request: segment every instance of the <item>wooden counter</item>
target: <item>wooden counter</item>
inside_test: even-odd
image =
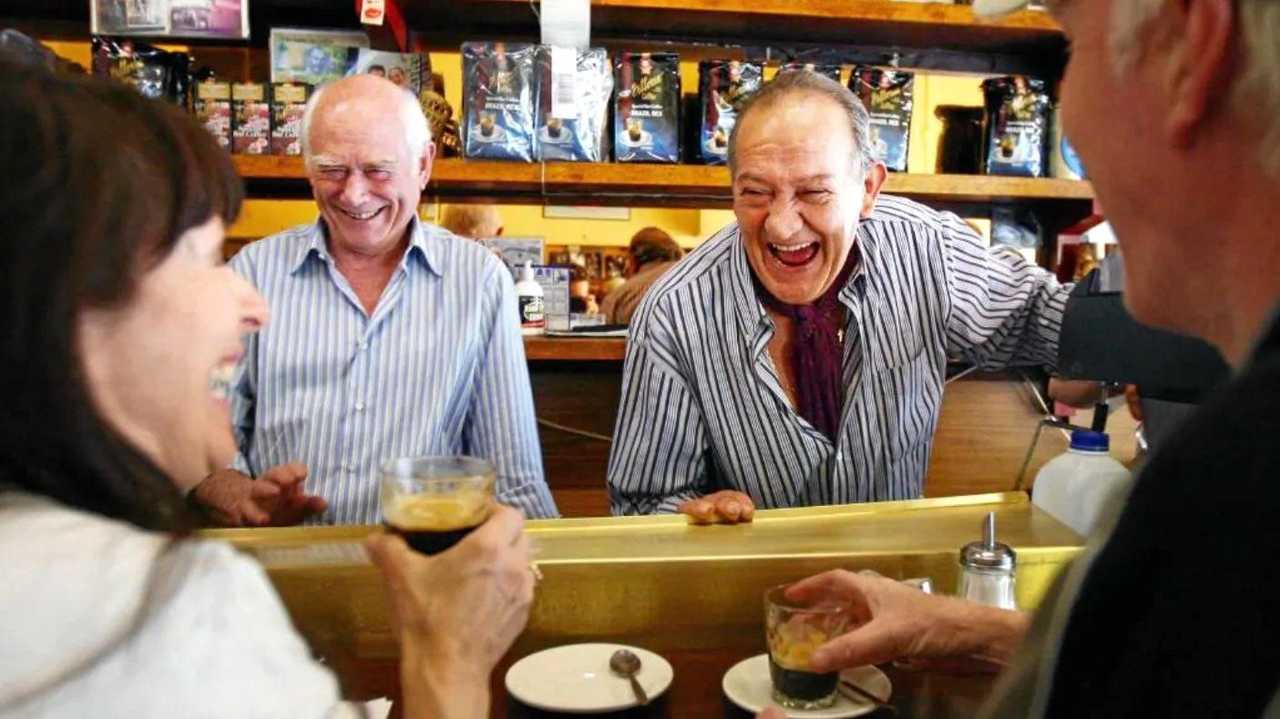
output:
[[[668,703],[669,717],[718,716],[720,673],[732,663],[763,650],[761,593],[768,587],[832,568],[873,569],[893,578],[931,576],[938,592],[950,592],[957,583],[959,547],[978,537],[982,516],[995,510],[1001,538],[1018,552],[1017,596],[1022,608],[1035,608],[1058,571],[1078,553],[1081,540],[1073,532],[1031,505],[1024,494],[1014,493],[905,502],[763,511],[751,525],[697,527],[676,516],[532,521],[527,529],[540,550],[538,561],[544,575],[527,629],[502,665],[548,646],[585,641],[611,641],[640,645],[673,658],[681,675]],[[225,539],[262,561],[299,630],[339,676],[349,696],[373,696],[396,693],[396,650],[381,580],[362,555],[358,545],[370,526],[209,531],[208,536]],[[507,708],[498,694],[496,716]]]

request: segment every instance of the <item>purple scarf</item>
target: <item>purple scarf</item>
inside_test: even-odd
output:
[[[840,337],[842,312],[837,298],[858,262],[857,247],[851,250],[844,267],[830,288],[811,305],[790,305],[774,297],[752,273],[756,296],[766,308],[792,319],[795,325],[794,345],[790,358],[800,415],[835,444],[839,427],[842,404],[842,370],[843,352]]]

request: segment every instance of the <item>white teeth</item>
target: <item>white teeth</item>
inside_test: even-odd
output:
[[[210,392],[215,399],[226,400],[230,399],[231,388],[234,381],[237,368],[235,364],[225,364],[217,367],[212,370],[210,374],[209,385]]]
[[[382,208],[365,213],[359,213],[343,210],[344,213],[353,218],[359,220],[365,220],[370,219],[379,213]]]
[[[795,252],[803,250],[817,244],[817,242],[811,242],[792,246],[787,246],[774,243],[769,243],[770,246],[776,250],[782,252]]]

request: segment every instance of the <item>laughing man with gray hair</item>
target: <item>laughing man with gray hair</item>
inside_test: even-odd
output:
[[[380,522],[378,469],[388,459],[410,456],[467,454],[489,460],[497,470],[497,498],[533,517],[555,517],[557,510],[544,480],[527,368],[518,327],[513,282],[500,260],[480,246],[418,219],[416,212],[436,155],[428,126],[415,97],[385,79],[364,75],[337,81],[314,94],[305,111],[302,132],[306,171],[321,217],[245,247],[230,264],[264,295],[273,316],[271,325],[249,337],[232,396],[231,415],[240,450],[233,468],[213,473],[193,494],[217,523],[231,526],[299,523],[366,524]]]
[[[920,498],[940,408],[946,361],[950,353],[987,368],[1054,364],[1063,305],[1069,291],[1039,266],[989,248],[959,217],[901,198],[879,194],[887,174],[871,143],[868,112],[848,89],[816,73],[791,70],[764,86],[741,111],[728,147],[736,219],[660,278],[649,290],[632,321],[616,435],[608,470],[613,511],[626,514],[683,512],[703,521],[748,521],[755,509]]]

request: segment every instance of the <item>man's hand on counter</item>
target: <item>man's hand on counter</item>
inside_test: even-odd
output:
[[[269,468],[256,480],[234,470],[221,470],[212,474],[192,491],[192,497],[196,504],[203,508],[216,525],[228,527],[261,526],[289,526],[299,524],[308,516],[322,512],[327,508],[327,501],[320,497],[306,494],[303,487],[307,472],[306,466],[300,463],[291,463]]]
[[[855,573],[844,570],[834,570],[800,581],[788,589],[787,595],[795,600],[822,597],[849,604],[855,628],[817,649],[811,657],[813,671],[822,672],[899,660],[913,660],[940,666],[1005,666],[1022,640],[1029,624],[1024,613],[991,607],[959,599],[927,594],[912,586],[872,573]]]
[[[732,524],[752,521],[755,510],[754,503],[747,494],[731,490],[722,490],[700,498],[687,501],[678,506],[678,511],[690,517],[697,524],[713,524],[717,523]]]

